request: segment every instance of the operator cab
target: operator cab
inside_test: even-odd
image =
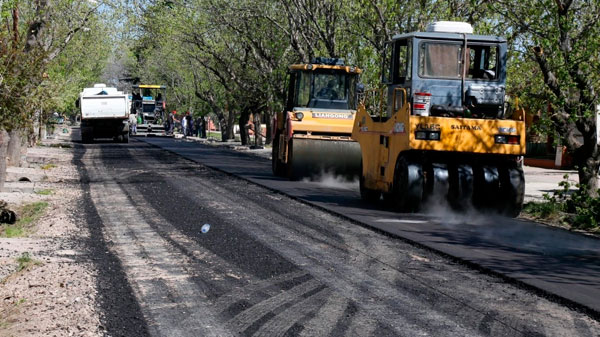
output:
[[[141,115],[142,124],[163,124],[166,107],[165,94],[166,96],[166,86],[156,85],[133,85],[132,88],[133,92],[132,99],[132,113]]]
[[[298,64],[290,66],[289,71],[290,77],[290,81],[287,104],[287,111],[300,110],[308,109],[309,110],[333,109],[338,110],[356,110],[357,101],[356,98],[356,91],[360,69],[345,65],[343,59],[329,58],[319,58],[314,59],[310,64]]]
[[[507,44],[505,38],[490,36],[474,35],[472,27],[468,23],[456,22],[437,22],[429,25],[426,32],[419,32],[397,35],[385,45],[382,69],[382,82],[388,85],[388,99],[390,103],[395,99],[400,102],[396,88],[405,88],[408,100],[412,105],[411,115],[477,118],[504,118],[504,107],[506,75]],[[388,117],[393,113],[392,107],[398,107],[398,104],[388,104]]]

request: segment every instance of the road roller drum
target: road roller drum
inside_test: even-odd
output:
[[[360,171],[360,166],[361,154],[359,144],[353,141],[327,140],[294,138],[289,146],[290,150],[288,157],[289,178],[294,179],[300,179],[304,177],[317,177],[324,174],[331,174],[344,177],[348,180],[352,180],[359,177]]]

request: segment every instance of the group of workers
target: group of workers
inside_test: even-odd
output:
[[[178,117],[175,110],[169,113],[164,124],[165,130],[167,135],[173,135],[177,126],[179,126],[180,130],[184,137],[198,135],[196,136],[206,138],[206,123],[204,117],[198,117],[194,120],[190,112],[186,112],[184,116]],[[143,122],[141,114],[136,114],[132,113],[129,118],[129,122],[132,134],[137,134],[137,124],[142,124]]]
[[[194,120],[190,112],[188,111],[181,117],[177,117],[177,113],[174,109],[172,112],[162,116],[156,116],[154,123],[158,122],[163,124],[167,135],[173,135],[176,127],[179,126],[184,137],[196,135],[199,137],[206,137],[206,123],[203,117],[199,117]],[[145,123],[142,113],[137,113],[141,111],[143,98],[141,94],[137,92],[133,92],[132,97],[133,102],[129,119],[130,128],[132,134],[137,134],[137,125]],[[159,109],[164,109],[163,99],[161,93],[158,93],[156,100],[156,108],[155,113],[158,111],[162,113]],[[167,118],[163,121],[164,116]]]
[[[178,120],[177,120],[175,116],[177,111],[173,111],[172,115],[174,116],[173,119],[180,123],[181,127],[181,131],[184,137],[193,136],[195,135],[202,138],[206,138],[206,120],[202,117],[198,117],[194,120],[190,112],[188,112]]]

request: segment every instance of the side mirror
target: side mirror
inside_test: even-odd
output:
[[[75,103],[75,106],[78,108],[80,108],[80,98],[78,98]]]

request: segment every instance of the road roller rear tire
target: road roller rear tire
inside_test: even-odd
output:
[[[448,199],[451,206],[455,209],[464,211],[472,207],[473,189],[473,170],[472,165],[462,164],[456,165],[449,165],[449,184]]]
[[[511,217],[517,217],[521,212],[523,204],[525,191],[525,186],[524,173],[521,167],[516,166],[499,168],[499,174],[500,190],[498,207],[501,214]]]
[[[473,167],[473,204],[478,210],[487,211],[494,211],[498,209],[498,205],[500,193],[500,188],[498,167],[491,165],[485,165],[481,166]]]
[[[389,201],[394,209],[401,212],[415,212],[420,209],[424,194],[424,178],[422,166],[420,163],[408,159],[400,155],[396,162],[394,173],[394,178],[392,192],[389,196]]]

